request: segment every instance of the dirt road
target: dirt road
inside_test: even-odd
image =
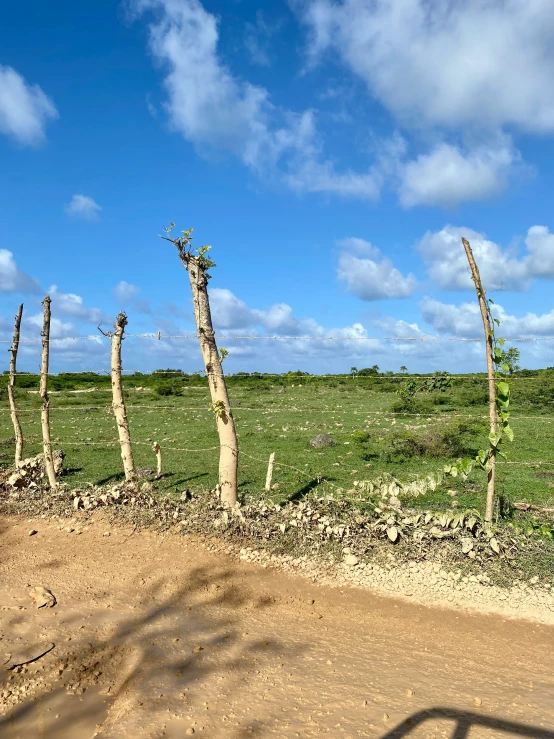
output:
[[[41,645],[55,644],[51,652],[23,668],[0,672],[0,738],[88,739],[92,736],[142,738],[199,736],[207,738],[286,737],[465,738],[554,737],[554,628],[545,626],[417,606],[351,589],[331,589],[308,584],[305,580],[240,562],[224,554],[211,554],[191,538],[109,528],[99,520],[81,533],[59,530],[59,522],[2,518],[0,528],[0,656],[39,653]],[[55,607],[36,608],[27,594],[28,585],[48,587],[57,598]]]

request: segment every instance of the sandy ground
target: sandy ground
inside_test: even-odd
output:
[[[470,739],[500,737],[554,737],[554,627],[527,622],[421,606],[351,588],[329,588],[220,554],[212,554],[192,538],[112,528],[99,520],[81,533],[60,531],[58,522],[0,517],[0,738],[87,739],[91,737],[195,737],[240,739],[244,737],[392,737]],[[37,608],[27,593],[29,585],[48,587],[57,598],[56,607]],[[54,643],[54,649],[34,662],[8,671],[1,666],[9,653],[14,664]]]

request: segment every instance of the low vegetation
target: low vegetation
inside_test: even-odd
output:
[[[330,498],[352,511],[371,512],[372,522],[378,521],[376,498],[386,488],[398,512],[390,514],[400,535],[396,544],[384,532],[383,544],[400,548],[413,539],[412,524],[401,524],[402,519],[429,512],[452,520],[461,515],[480,521],[484,511],[486,474],[476,468],[467,480],[443,476],[443,468],[460,457],[471,456],[487,442],[487,401],[485,376],[450,377],[414,397],[425,409],[397,410],[407,384],[415,379],[405,375],[355,375],[320,378],[298,372],[285,375],[241,374],[228,377],[230,400],[239,436],[239,496],[243,505],[275,505]],[[178,501],[186,490],[201,497],[218,482],[218,442],[206,379],[170,370],[145,375],[126,376],[124,385],[136,466],[141,475],[150,474],[151,496]],[[512,380],[512,419],[517,441],[509,447],[507,460],[499,459],[497,483],[498,496],[494,526],[500,543],[521,538],[525,545],[518,547],[518,565],[546,571],[554,558],[551,510],[554,506],[554,460],[551,453],[554,393],[554,368],[535,372],[515,371]],[[51,418],[53,447],[65,450],[65,474],[58,479],[70,489],[111,485],[123,481],[117,433],[111,409],[110,377],[90,374],[66,374],[51,379]],[[20,375],[16,395],[25,438],[24,457],[41,452],[40,401],[37,376]],[[8,411],[0,414],[0,465],[6,467],[13,462],[14,440]],[[269,453],[276,452],[272,490],[263,492]],[[157,440],[162,449],[164,476],[155,481],[156,458],[151,446]],[[317,434],[328,434],[336,444],[315,450],[309,442]],[[451,547],[453,537],[449,534],[440,546]],[[455,550],[461,556],[461,532]],[[169,385],[171,394],[159,391]],[[495,559],[492,548],[486,558]]]

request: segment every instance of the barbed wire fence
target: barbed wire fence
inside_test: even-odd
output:
[[[447,337],[425,336],[393,337],[346,336],[271,336],[232,334],[217,335],[218,344],[233,340],[250,341],[303,342],[381,342],[412,343],[419,342],[484,344],[483,339],[475,337]],[[245,373],[227,374],[229,378],[238,377],[245,379],[284,379],[289,383],[293,381],[300,386],[311,381],[348,379],[362,383],[402,382],[408,378],[412,379],[433,377],[433,373],[403,374],[355,374],[351,373],[315,375],[292,373]],[[431,418],[429,414],[404,411],[357,409],[299,407],[295,405],[282,406],[278,408],[254,407],[243,407],[233,408],[233,414],[252,413],[268,416],[284,413],[346,415],[357,417],[395,419],[400,417]],[[142,404],[130,402],[127,409],[132,413],[135,409],[152,414],[163,412],[212,414],[211,408],[192,405],[164,405]],[[160,331],[154,333],[126,334],[126,338],[143,339],[153,341],[198,339],[196,334],[164,334]],[[71,447],[89,446],[118,447],[121,443],[116,440],[78,440],[55,436],[56,443],[65,444]],[[50,410],[54,416],[58,413],[77,413],[81,410],[96,410],[111,411],[112,405],[59,405],[53,403]],[[164,442],[162,448],[164,453],[208,454],[220,450],[220,445],[195,448],[184,446],[174,446]],[[137,370],[124,370],[124,374],[138,376],[159,376],[204,377],[204,370],[189,376],[179,370],[160,370],[148,373]],[[50,338],[50,344],[63,345],[72,342],[87,341],[102,342],[104,337],[97,335]],[[506,337],[506,341],[511,343],[544,342],[554,341],[554,336],[526,336],[522,337]],[[546,460],[526,461],[505,461],[501,464],[526,467],[553,467],[554,463]],[[447,374],[449,379],[488,382],[485,373],[470,374]],[[312,479],[314,474],[275,459],[275,467],[290,470],[307,479]],[[531,420],[535,423],[550,424],[554,422],[554,416],[535,415],[517,416],[513,420]],[[111,370],[102,369],[88,371],[49,373],[52,377],[88,374],[109,375]],[[444,413],[444,418],[459,418],[486,419],[488,414],[464,413]],[[256,462],[265,468],[268,461],[239,449],[240,456]],[[536,376],[512,376],[509,382],[536,381],[540,378]],[[152,447],[152,441],[134,440],[131,444],[138,447]],[[42,344],[42,338],[19,340],[23,345]],[[321,474],[317,478],[331,488],[340,489]],[[19,413],[39,413],[38,408],[18,408]],[[351,436],[351,432],[335,430],[333,434]],[[26,441],[39,440],[40,436],[27,435]],[[9,408],[0,408],[0,413],[10,413]],[[12,439],[0,439],[0,444],[8,443]],[[0,339],[0,343],[8,344],[9,340]],[[87,393],[90,389],[72,392]],[[432,419],[441,418],[435,414]],[[208,389],[201,386],[195,389]]]

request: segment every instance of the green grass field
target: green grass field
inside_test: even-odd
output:
[[[453,386],[444,392],[422,395],[414,407],[420,414],[393,412],[402,378],[311,379],[290,377],[285,380],[229,378],[229,386],[241,449],[239,476],[241,496],[259,495],[263,488],[269,454],[276,453],[274,480],[280,486],[270,494],[276,502],[300,497],[317,486],[325,493],[355,497],[352,489],[354,480],[372,480],[386,473],[406,482],[438,470],[457,457],[470,456],[487,445],[486,387],[482,377],[453,380]],[[162,493],[213,488],[217,480],[218,442],[205,379],[172,381],[172,394],[161,395],[145,376],[125,379],[127,405],[137,467],[155,469],[155,457],[150,446],[155,439],[161,444],[165,476],[157,485]],[[543,376],[515,378],[512,384],[512,422],[516,441],[506,446],[507,462],[500,460],[497,490],[501,497],[512,502],[523,501],[542,506],[554,506],[554,378],[551,373]],[[65,450],[66,483],[76,487],[88,482],[102,485],[123,478],[114,419],[110,412],[111,396],[107,379],[96,380],[97,389],[87,392],[60,390],[51,393],[51,423],[54,446]],[[40,452],[40,399],[35,392],[18,388],[17,399],[25,437],[25,457]],[[459,508],[484,508],[485,473],[476,470],[466,484],[453,479],[447,487],[456,489]],[[13,462],[13,432],[4,391],[0,416],[0,466]],[[412,501],[411,505],[424,508],[451,508],[452,500],[445,485]],[[312,449],[308,442],[317,433],[328,433],[337,442],[335,447]]]

